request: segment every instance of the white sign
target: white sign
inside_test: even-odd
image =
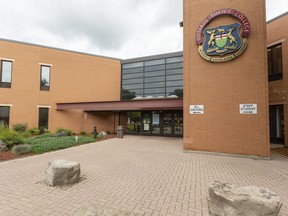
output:
[[[158,114],[153,113],[152,116],[152,124],[154,125],[155,124],[159,124],[160,122],[160,115]]]
[[[190,114],[204,114],[204,105],[190,105]]]
[[[240,114],[257,114],[257,104],[240,104]]]

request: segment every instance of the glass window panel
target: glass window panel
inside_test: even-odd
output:
[[[0,107],[0,128],[7,127],[9,127],[9,123],[10,111],[10,107],[5,106],[1,106],[3,107]]]
[[[39,123],[38,127],[40,128],[44,128],[48,129],[48,124],[49,112],[49,108],[39,108]]]
[[[143,83],[143,78],[141,79],[132,79],[122,80],[123,85],[128,84],[139,84]]]
[[[132,95],[130,94],[134,95],[138,95],[136,96],[141,95],[139,96],[143,95],[143,89],[132,89],[130,90],[126,89],[122,89],[122,96],[123,94],[128,95]]]
[[[176,80],[182,80],[183,76],[182,74],[180,75],[175,75],[167,76],[166,79],[167,81]]]
[[[141,112],[127,112],[127,133],[140,133],[141,129]]]
[[[165,70],[165,65],[157,65],[155,66],[151,66],[145,67],[145,69],[143,70],[148,71],[163,70]]]
[[[267,53],[268,61],[268,74],[271,75],[273,74],[272,59],[272,51],[270,48]]]
[[[183,74],[183,69],[182,68],[180,69],[174,69],[166,70],[166,75],[182,74]]]
[[[158,82],[156,83],[145,83],[145,88],[149,88],[160,87],[165,87],[165,82]]]
[[[152,89],[147,89],[143,90],[145,91],[145,94],[158,93],[156,94],[161,93],[165,93],[165,88],[150,88]]]
[[[139,67],[141,68],[137,68],[125,69],[122,70],[122,74],[134,73],[138,73],[143,72],[143,67]]]
[[[143,66],[143,62],[134,62],[136,63],[132,63],[124,64],[122,65],[123,69],[132,68],[138,67],[142,67]]]
[[[162,71],[157,71],[149,72],[145,72],[144,75],[145,77],[160,76],[165,76],[165,71],[164,70]]]
[[[143,64],[146,66],[157,65],[161,64],[165,64],[165,59],[160,59],[156,60],[147,61]]]
[[[180,56],[178,57],[167,58],[166,60],[166,63],[170,63],[183,62],[183,56]]]
[[[153,94],[149,93],[145,93],[144,95],[145,97],[149,96],[153,96],[151,97],[156,98],[160,96],[163,97],[165,97],[165,93],[155,93]]]
[[[166,82],[166,86],[168,87],[173,86],[183,86],[183,81],[181,80],[177,80],[179,81],[170,81]]]
[[[282,73],[282,46],[280,45],[278,46],[277,46],[275,51],[276,53],[277,58],[277,62],[274,63],[278,65],[276,66],[277,68],[275,71],[275,73]]]
[[[44,87],[49,87],[50,85],[50,67],[48,66],[41,66],[41,86]]]
[[[183,87],[168,87],[170,88],[166,88],[166,96],[172,95],[176,95],[180,98],[183,98]]]
[[[151,77],[145,78],[145,83],[152,82],[154,82],[165,81],[165,77],[163,76],[159,77]]]
[[[166,64],[166,69],[172,69],[179,68],[183,68],[183,63],[174,63],[172,64]]]
[[[12,62],[8,61],[2,61],[2,80],[1,80],[2,82],[11,83],[12,75]]]
[[[133,74],[124,74],[122,75],[123,79],[139,78],[143,77],[143,73],[135,73]]]
[[[125,89],[129,89],[130,90],[135,89],[139,89],[143,88],[143,84],[134,84],[130,85],[126,84],[127,85],[122,85],[122,88]]]

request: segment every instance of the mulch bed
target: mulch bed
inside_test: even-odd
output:
[[[13,159],[27,157],[35,154],[31,153],[20,155],[14,155],[11,151],[7,151],[5,152],[0,152],[0,161],[12,160]]]
[[[271,149],[271,152],[274,152],[281,155],[288,157],[288,148],[282,147],[280,148],[275,148]]]

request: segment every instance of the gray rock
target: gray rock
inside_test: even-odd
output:
[[[280,197],[273,192],[268,190],[268,189],[251,186],[237,187],[233,185],[228,183],[224,183],[216,181],[210,185],[209,190],[210,200],[208,200],[209,213],[213,216],[237,216],[241,215],[258,216],[277,216],[279,212],[282,205],[280,201]]]
[[[8,149],[5,143],[1,140],[0,141],[0,152],[7,151],[8,151]]]
[[[84,207],[80,209],[80,210],[73,214],[73,216],[137,216],[137,214],[131,212],[118,210],[117,209],[109,208],[101,206],[87,206],[89,207]]]
[[[45,172],[46,176],[45,180],[48,185],[53,186],[58,186],[76,183],[77,182],[79,181],[80,171],[80,164],[77,162],[65,160],[56,160],[52,162],[49,162],[48,167]]]

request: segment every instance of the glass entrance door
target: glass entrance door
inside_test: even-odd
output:
[[[151,113],[142,113],[142,134],[151,134]]]

